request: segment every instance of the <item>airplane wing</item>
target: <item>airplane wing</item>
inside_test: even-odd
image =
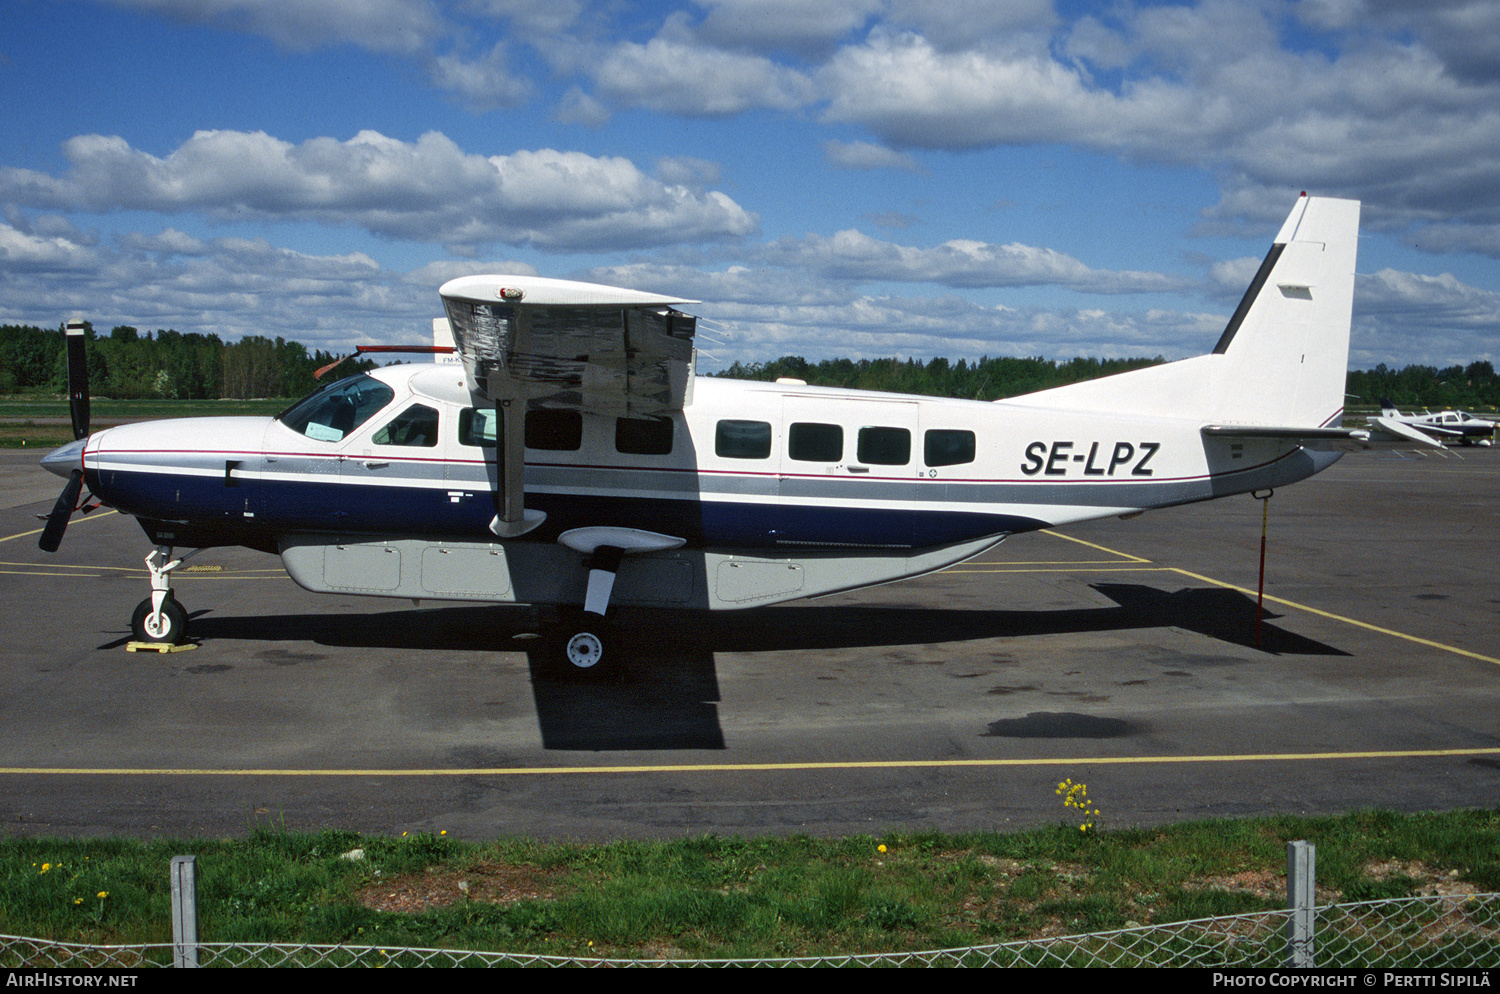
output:
[[[1436,436],[1456,438],[1462,437],[1464,432],[1431,422],[1394,422],[1390,419],[1384,418],[1372,419],[1372,424],[1378,421],[1384,424],[1395,423],[1405,425],[1425,433],[1431,436]]]
[[[595,414],[637,418],[658,416],[681,409],[690,402],[694,372],[696,319],[674,308],[694,301],[596,284],[527,276],[489,275],[465,277],[447,282],[438,290],[472,390],[495,404],[503,439],[497,447],[496,518],[490,529],[502,538],[522,535],[540,525],[546,514],[524,508],[524,419],[528,407],[564,408]]]
[[[1368,428],[1351,428],[1339,427],[1313,428],[1294,426],[1208,425],[1199,429],[1205,438],[1230,439],[1258,439],[1273,438],[1296,442],[1311,450],[1354,451],[1381,448],[1442,447],[1433,438],[1410,426],[1384,418],[1372,418]]]
[[[439,288],[455,343],[474,384],[491,399],[526,399],[532,406],[557,407],[621,416],[650,416],[680,409],[690,401],[694,368],[696,319],[673,308],[692,300],[574,281],[518,276],[473,276],[450,281]]]

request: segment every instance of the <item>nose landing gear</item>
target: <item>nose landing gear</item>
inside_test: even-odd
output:
[[[133,637],[140,642],[176,645],[181,644],[187,637],[187,613],[175,597],[171,587],[170,574],[186,560],[201,550],[195,550],[182,558],[172,559],[172,547],[159,546],[144,558],[151,577],[152,594],[135,608],[131,623]]]

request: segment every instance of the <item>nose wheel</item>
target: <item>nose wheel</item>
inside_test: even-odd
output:
[[[187,629],[187,615],[185,609],[169,594],[158,610],[154,608],[152,598],[144,599],[134,611],[131,624],[133,635],[137,641],[178,645],[185,640]]]

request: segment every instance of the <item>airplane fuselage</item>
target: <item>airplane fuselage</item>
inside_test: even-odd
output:
[[[1281,485],[1309,476],[1337,457],[1276,439],[1221,441],[1204,438],[1196,421],[1034,410],[1020,402],[988,403],[701,377],[691,404],[663,419],[618,418],[570,411],[533,410],[527,415],[526,507],[547,513],[544,524],[521,539],[498,541],[488,528],[495,515],[495,411],[469,394],[459,368],[440,366],[392,366],[327,389],[355,397],[354,403],[305,402],[281,418],[194,418],[116,427],[92,435],[80,455],[87,485],[104,503],[138,517],[155,543],[172,546],[242,545],[283,554],[294,577],[313,590],[348,589],[327,578],[359,567],[328,569],[328,548],[380,547],[387,553],[362,557],[387,567],[390,550],[425,560],[424,579],[399,577],[358,592],[496,600],[549,598],[541,586],[523,598],[520,567],[577,572],[576,556],[555,543],[561,534],[577,528],[628,528],[680,538],[683,549],[655,555],[658,560],[783,563],[795,570],[816,559],[832,575],[844,559],[846,577],[831,576],[816,585],[773,582],[765,594],[723,598],[706,589],[687,599],[702,606],[739,607],[924,572],[972,554],[1011,534]],[[438,556],[479,554],[511,556],[504,581],[424,582]],[[621,600],[654,604],[650,590],[626,591]],[[691,572],[712,588],[711,568],[695,562]],[[884,563],[873,581],[856,559]],[[357,406],[358,424],[338,422]],[[555,584],[562,599],[577,593]]]

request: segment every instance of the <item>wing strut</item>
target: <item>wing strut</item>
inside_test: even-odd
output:
[[[497,487],[494,494],[496,517],[489,527],[500,538],[512,538],[523,535],[539,526],[546,518],[546,512],[524,508],[525,402],[516,398],[501,397],[494,402],[499,431],[496,450]]]

